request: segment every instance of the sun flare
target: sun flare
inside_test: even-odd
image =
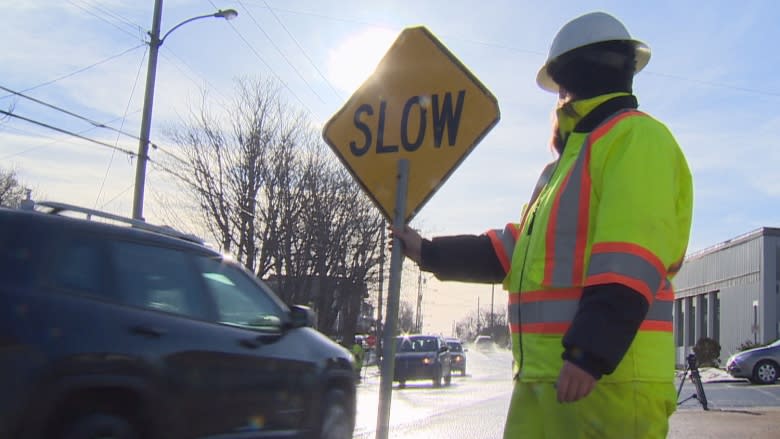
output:
[[[397,33],[385,28],[369,28],[358,33],[352,34],[329,52],[327,71],[329,81],[338,89],[351,93],[355,91],[374,71],[377,65],[397,37]]]

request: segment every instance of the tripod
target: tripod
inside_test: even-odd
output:
[[[705,411],[708,410],[708,402],[704,391],[696,361],[695,354],[689,354],[686,359],[687,360],[687,364],[680,382],[677,395],[678,401],[684,383],[689,373],[690,373],[691,379],[695,387],[695,393],[681,401],[678,402],[678,406],[691,399],[697,399],[700,403]]]

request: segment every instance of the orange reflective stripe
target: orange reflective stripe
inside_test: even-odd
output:
[[[589,276],[586,282],[585,286],[592,286],[611,283],[616,283],[624,285],[640,293],[647,300],[648,304],[652,304],[654,300],[654,295],[646,283],[631,277],[626,276],[614,273],[606,273],[602,274]]]
[[[518,234],[515,226],[511,223],[506,225],[503,230],[494,229],[490,230],[486,233],[492,244],[495,252],[506,273],[510,271],[511,265],[511,260]]]
[[[645,320],[640,326],[639,330],[646,331],[671,332],[673,331],[673,323],[670,321],[659,321]]]
[[[543,324],[526,324],[520,325],[516,324],[510,325],[510,331],[514,334],[523,333],[546,334],[564,334],[571,325],[568,323],[547,323]],[[645,320],[639,327],[639,331],[672,332],[673,330],[673,324],[669,321],[657,321]]]
[[[567,331],[570,326],[570,322],[558,322],[554,323],[537,323],[523,324],[519,325],[521,333],[548,334],[563,334]]]
[[[567,300],[574,299],[579,300],[582,294],[582,288],[568,288],[566,289],[545,290],[529,291],[519,294],[517,300],[522,303],[527,303],[548,300]]]
[[[681,268],[684,261],[684,255],[683,257],[671,265],[667,268],[667,272],[671,275],[673,275],[677,273]]]

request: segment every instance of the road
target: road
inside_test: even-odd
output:
[[[449,437],[487,438],[500,437],[511,392],[511,352],[500,349],[493,352],[484,353],[471,349],[467,354],[467,375],[462,377],[456,373],[450,386],[433,389],[431,381],[408,381],[405,389],[399,389],[396,382],[393,387],[390,420],[390,437],[415,437],[410,432],[417,434],[424,430],[429,432],[418,437],[441,437],[446,429],[453,428],[453,434],[462,435]],[[358,387],[358,402],[355,438],[375,438],[379,396],[379,377],[375,367],[366,371],[368,376]],[[463,428],[470,425],[488,427],[484,416],[472,423],[469,419],[477,412],[494,417],[495,431],[488,435],[465,434]],[[419,429],[434,424],[435,430]]]
[[[397,384],[393,386],[389,438],[418,438],[443,437],[450,439],[488,439],[501,438],[512,389],[510,352],[505,350],[483,353],[471,349],[468,353],[467,375],[463,377],[455,375],[450,387],[433,388],[430,381],[408,382],[406,389],[399,389]],[[711,409],[727,410],[731,409],[742,410],[752,407],[780,407],[780,384],[765,386],[750,385],[746,382],[727,382],[723,383],[705,383],[704,388]],[[355,438],[366,439],[375,437],[379,396],[379,377],[375,366],[366,369],[366,377],[358,388],[358,402]],[[679,407],[682,412],[702,410],[697,400],[688,400]],[[682,387],[681,400],[694,392],[694,386],[688,382]]]

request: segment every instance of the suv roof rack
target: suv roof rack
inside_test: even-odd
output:
[[[127,224],[135,228],[153,232],[185,240],[203,245],[207,244],[203,239],[193,234],[184,233],[169,226],[161,226],[150,224],[142,220],[129,218],[102,211],[64,203],[51,201],[34,202],[36,206],[41,206],[49,208],[48,214],[60,214],[63,212],[74,212],[84,214],[88,220],[93,216]]]

